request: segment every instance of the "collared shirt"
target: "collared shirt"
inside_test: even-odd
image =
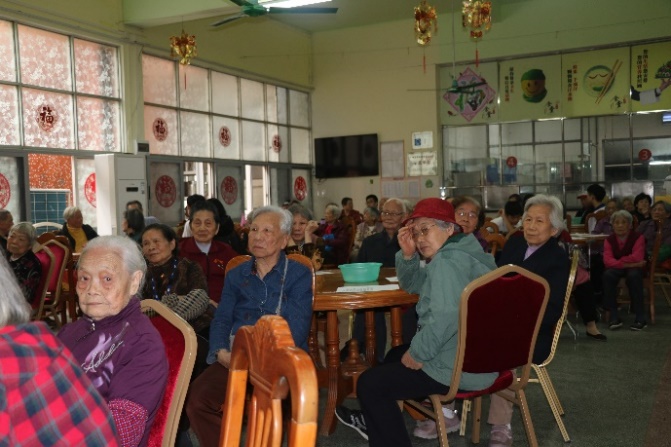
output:
[[[216,361],[217,352],[222,349],[231,351],[231,339],[242,325],[254,325],[261,316],[279,314],[287,321],[296,346],[307,350],[307,341],[312,315],[312,277],[308,268],[298,262],[288,259],[283,251],[276,265],[261,279],[254,271],[255,257],[228,272],[221,299],[210,327],[210,346],[207,361],[210,365]]]
[[[119,446],[112,416],[104,400],[80,368],[72,355],[43,323],[39,322],[0,328],[0,394],[3,398],[0,413],[0,444],[16,446],[54,445]]]

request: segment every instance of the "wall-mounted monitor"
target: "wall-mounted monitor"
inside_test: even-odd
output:
[[[379,175],[379,147],[377,134],[358,135],[318,138],[314,140],[315,177],[320,178],[375,176]]]

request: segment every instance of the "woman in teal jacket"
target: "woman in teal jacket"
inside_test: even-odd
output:
[[[469,282],[496,268],[494,258],[483,251],[473,234],[463,234],[456,223],[453,206],[437,197],[419,201],[413,213],[397,234],[401,249],[396,255],[396,265],[400,286],[406,291],[420,295],[417,309],[419,329],[410,344],[392,349],[387,355],[384,363],[366,371],[358,379],[357,392],[362,412],[339,407],[336,413],[341,422],[355,429],[368,439],[371,446],[412,446],[397,400],[422,397],[431,394],[446,394],[449,390],[457,346],[458,312],[461,293]],[[496,374],[463,374],[459,388],[464,390],[485,388],[494,382]],[[420,255],[427,261],[425,267],[420,262]]]

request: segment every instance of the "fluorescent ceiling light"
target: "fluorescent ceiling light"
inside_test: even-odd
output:
[[[286,8],[290,8],[297,7],[319,3],[328,2],[332,0],[258,0],[259,4],[267,8],[273,7]]]

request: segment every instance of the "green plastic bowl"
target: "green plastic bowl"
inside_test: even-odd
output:
[[[382,264],[380,263],[368,262],[370,263],[356,263],[339,265],[344,281],[350,283],[364,283],[377,281]]]

